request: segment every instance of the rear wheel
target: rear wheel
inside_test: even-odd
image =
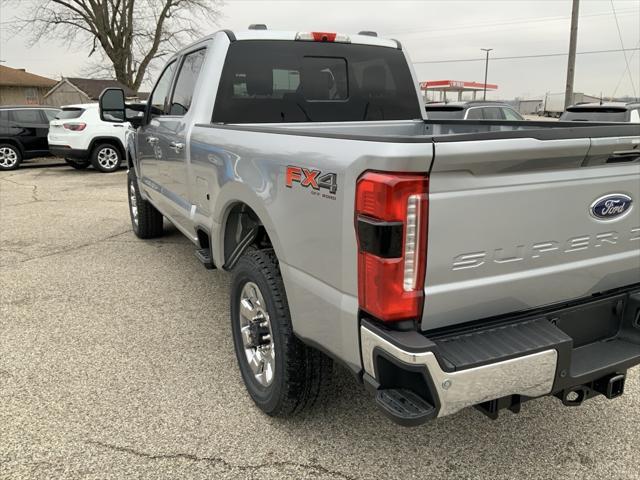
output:
[[[22,155],[17,147],[11,144],[0,144],[0,170],[12,170],[17,168],[20,164],[22,159]]]
[[[82,170],[87,168],[91,164],[87,161],[83,162],[74,160],[66,158],[65,157],[65,161],[67,164],[75,169]]]
[[[271,416],[285,416],[293,414],[313,405],[330,379],[332,370],[332,360],[317,350],[305,345],[294,335],[285,291],[275,253],[270,250],[248,250],[239,260],[234,268],[231,292],[231,317],[235,351],[242,377],[249,394],[260,409]]]
[[[118,148],[111,144],[99,144],[94,149],[92,153],[91,164],[98,170],[104,173],[110,173],[116,171],[120,166],[122,160],[122,156]]]
[[[128,194],[130,215],[133,230],[137,237],[144,239],[156,238],[163,235],[163,216],[153,205],[142,197],[139,190],[137,178],[134,169],[130,168],[128,175]]]

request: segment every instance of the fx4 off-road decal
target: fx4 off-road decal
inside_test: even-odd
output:
[[[323,173],[320,170],[294,166],[287,166],[286,171],[286,188],[293,188],[295,183],[303,187],[310,188],[312,193],[320,196],[322,188],[328,190],[329,194],[322,194],[322,197],[335,199],[335,195],[337,191],[337,173]]]

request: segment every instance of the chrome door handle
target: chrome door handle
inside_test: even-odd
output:
[[[155,145],[158,143],[159,139],[155,137],[147,137],[146,139],[147,143],[151,145]]]
[[[184,143],[178,142],[171,142],[169,145],[169,147],[175,151],[176,153],[180,153],[184,148],[185,147]]]

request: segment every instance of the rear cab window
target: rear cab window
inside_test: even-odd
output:
[[[403,53],[397,49],[375,46],[336,43],[259,40],[248,40],[231,43],[227,54],[211,121],[225,123],[331,122],[368,121],[377,120],[413,120],[422,118],[416,90]]]

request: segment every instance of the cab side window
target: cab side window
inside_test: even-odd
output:
[[[522,120],[521,116],[516,112],[513,110],[509,108],[501,108],[502,112],[506,120],[509,120],[518,121]]]
[[[485,107],[484,109],[483,107],[484,119],[487,120],[503,120],[504,118],[503,114],[501,109],[497,107]]]
[[[151,114],[152,117],[168,114],[168,105],[173,77],[176,69],[176,62],[174,61],[166,67],[157,83],[149,101]]]
[[[630,111],[630,122],[633,123],[640,123],[640,109],[635,109]]]
[[[40,125],[46,122],[42,118],[40,110],[34,109],[17,109],[10,111],[10,120],[16,124],[23,125]]]
[[[180,116],[185,115],[191,106],[196,83],[206,55],[206,49],[202,49],[190,53],[185,56],[179,73],[177,79],[175,88],[170,107],[169,114]]]
[[[466,117],[466,119],[475,120],[481,120],[484,118],[482,113],[482,109],[480,108],[472,108],[468,110]]]

